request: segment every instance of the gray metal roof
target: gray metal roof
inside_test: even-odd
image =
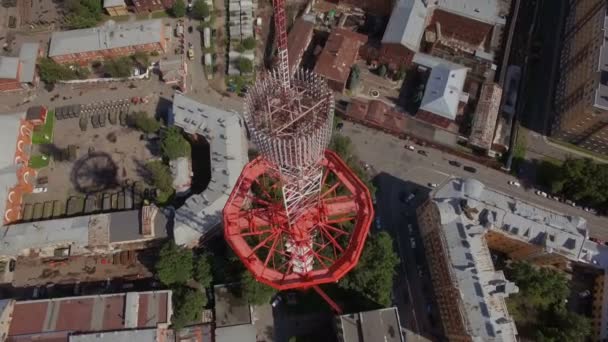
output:
[[[185,132],[202,136],[209,142],[211,154],[211,179],[207,188],[201,193],[190,197],[183,206],[178,209],[175,214],[174,238],[178,245],[196,243],[200,237],[214,228],[221,223],[221,216],[224,205],[244,166],[248,162],[247,145],[245,134],[245,126],[240,116],[234,112],[229,112],[200,103],[181,94],[175,94],[169,122],[182,128]]]
[[[69,342],[152,342],[157,341],[157,328],[147,328],[145,329],[111,331],[99,332],[71,335],[69,337]]]
[[[343,315],[339,317],[339,326],[342,338],[344,342],[374,342],[378,341],[391,342],[404,342],[405,340],[401,330],[399,315],[396,307]]]
[[[104,8],[122,6],[126,6],[125,1],[123,0],[104,0],[103,4],[104,6]]]
[[[0,79],[17,79],[19,64],[19,58],[15,57],[8,57],[0,56]]]
[[[75,249],[82,249],[89,245],[89,224],[90,218],[95,216],[78,217],[52,220],[29,223],[22,223],[3,227],[0,236],[0,254],[10,256],[19,256],[24,249],[33,249],[51,247],[49,246],[65,247],[70,246]]]
[[[421,102],[420,109],[446,118],[451,120],[455,119],[458,113],[458,108],[468,70],[465,66],[460,65],[435,57],[421,53],[417,53],[414,57],[413,62],[431,68],[432,68],[427,81],[423,97]]]
[[[429,12],[421,0],[398,0],[393,10],[382,39],[382,43],[389,43],[400,44],[415,52],[418,51],[422,37],[426,24],[426,18]]]
[[[460,291],[461,309],[465,317],[468,331],[475,341],[515,341],[517,332],[504,302],[503,298],[518,290],[515,285],[505,280],[503,273],[495,271],[483,234],[490,230],[524,242],[541,246],[548,252],[560,254],[571,260],[579,260],[583,246],[588,236],[585,219],[566,216],[526,202],[486,187],[480,181],[469,179],[451,179],[433,193],[432,198],[439,212],[440,229],[444,237],[451,277]]]
[[[19,81],[23,83],[30,83],[34,81],[35,75],[36,63],[39,52],[40,47],[40,43],[23,43],[20,49],[19,59],[21,63],[21,68],[19,77]]]
[[[85,52],[104,50],[131,46],[162,42],[163,38],[163,24],[161,19],[153,19],[140,21],[117,23],[111,20],[107,21],[104,25],[99,27],[66,31],[53,32],[50,43],[49,53],[49,57]]]

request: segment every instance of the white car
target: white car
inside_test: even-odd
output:
[[[539,190],[536,190],[535,193],[536,195],[541,196],[547,198],[548,194],[547,196],[547,193],[544,192]]]
[[[43,193],[47,192],[48,189],[45,187],[37,187],[33,189],[33,193]]]
[[[409,150],[413,151],[415,150],[414,146],[410,145],[406,145],[405,148]]]
[[[522,185],[519,182],[515,181],[509,181],[508,184],[516,187],[520,187]]]

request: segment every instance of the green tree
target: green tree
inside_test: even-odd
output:
[[[241,57],[238,62],[238,68],[241,72],[242,73],[251,73],[253,70],[253,62],[247,58]]]
[[[260,305],[265,304],[269,302],[271,297],[276,293],[276,290],[269,286],[261,283],[255,280],[248,270],[243,270],[241,277],[241,296],[246,299],[252,305]]]
[[[340,286],[358,292],[364,296],[385,307],[391,305],[391,294],[393,283],[393,279],[395,272],[395,268],[399,263],[399,259],[393,249],[393,241],[388,233],[383,231],[368,238],[357,266],[339,282]]]
[[[150,174],[150,180],[151,184],[155,186],[160,192],[158,195],[156,200],[160,203],[165,203],[174,192],[172,185],[173,179],[169,167],[160,161],[151,161],[146,164],[146,169]]]
[[[161,149],[163,156],[171,160],[173,160],[181,157],[185,157],[190,155],[191,148],[189,143],[184,137],[178,127],[172,126],[167,129],[163,134],[161,144]]]
[[[348,83],[348,87],[350,90],[354,90],[357,86],[359,84],[360,78],[360,68],[356,65],[352,65],[351,70],[350,77]]]
[[[184,0],[176,0],[171,9],[171,13],[174,17],[179,18],[184,17],[186,13],[186,4],[185,6]]]
[[[206,296],[202,291],[183,286],[174,289],[172,298],[173,302],[173,308],[174,314],[172,318],[173,328],[178,330],[189,324],[199,323],[202,317],[202,313],[208,301]]]
[[[385,76],[387,72],[387,68],[386,65],[382,64],[378,69],[377,72],[379,76],[383,77]]]
[[[253,37],[249,37],[241,41],[241,43],[242,47],[246,50],[253,50],[256,46],[256,41]]]
[[[188,280],[192,278],[193,264],[193,258],[192,251],[176,245],[173,241],[169,241],[161,248],[158,260],[155,266],[156,271],[160,281],[167,286],[185,284]]]
[[[131,76],[133,65],[133,60],[128,57],[120,57],[118,58],[110,58],[105,60],[103,68],[104,72],[113,78],[123,78]]]
[[[143,51],[136,51],[131,57],[135,63],[141,67],[148,67],[149,63],[149,56],[147,52]]]
[[[197,19],[201,20],[210,16],[210,11],[209,7],[205,2],[204,0],[194,0],[192,10],[192,14],[195,19]]]
[[[213,279],[212,274],[212,266],[210,256],[205,253],[197,258],[195,264],[194,263],[193,277],[201,286],[205,288],[209,287],[212,283]]]
[[[155,118],[149,117],[147,113],[143,111],[133,112],[133,123],[135,127],[145,133],[154,133],[159,130],[161,126],[159,122]]]

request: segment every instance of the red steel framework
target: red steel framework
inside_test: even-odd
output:
[[[225,206],[223,214],[225,239],[257,280],[279,290],[314,288],[338,313],[341,309],[317,285],[336,282],[357,264],[373,219],[373,204],[368,189],[335,153],[327,150],[333,125],[334,109],[333,95],[325,80],[312,72],[301,70],[289,70],[284,0],[273,0],[275,29],[277,33],[278,66],[268,74],[260,76],[246,95],[244,117],[251,136],[261,155],[246,165]]]

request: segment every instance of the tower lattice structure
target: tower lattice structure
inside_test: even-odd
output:
[[[336,154],[326,149],[331,139],[334,117],[334,99],[325,79],[309,71],[289,67],[284,0],[273,0],[278,62],[275,69],[260,77],[246,94],[244,117],[252,139],[261,155],[246,165],[224,209],[224,227],[226,240],[257,280],[280,290],[313,287],[339,312],[339,307],[319,289],[317,285],[337,281],[356,265],[361,252],[373,218],[373,206],[369,190]]]

